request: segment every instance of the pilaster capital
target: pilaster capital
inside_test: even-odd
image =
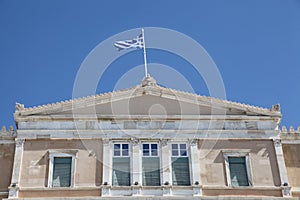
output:
[[[167,146],[169,144],[169,140],[167,139],[161,139],[160,141],[161,147]]]
[[[16,138],[15,141],[16,143],[16,147],[22,147],[25,141],[25,139],[23,138]]]
[[[103,140],[103,145],[109,145],[110,143],[110,139],[104,138],[103,138],[102,142]]]
[[[136,146],[140,144],[140,140],[137,138],[132,138],[131,137],[130,142],[133,146]]]
[[[276,148],[277,147],[281,146],[281,139],[277,138],[275,138],[274,137],[273,142]]]
[[[197,146],[198,142],[198,139],[194,138],[189,140],[189,145],[192,146]]]

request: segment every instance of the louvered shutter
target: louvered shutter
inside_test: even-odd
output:
[[[143,181],[143,185],[146,186],[159,186],[160,184],[160,165],[159,158],[157,157],[145,157],[142,159]]]
[[[117,158],[113,158],[113,183],[112,181],[113,186],[129,186],[130,184],[130,158],[128,157],[119,157]]]
[[[54,157],[53,170],[53,176],[52,183],[52,187],[70,187],[71,185],[71,173],[72,157]]]
[[[173,185],[180,186],[189,186],[190,184],[190,179],[189,162],[188,157],[173,157],[172,160],[172,173]]]
[[[245,157],[228,157],[229,167],[230,172],[231,184],[233,186],[249,186],[248,176],[247,173],[246,162]]]

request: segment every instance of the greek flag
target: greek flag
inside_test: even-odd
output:
[[[141,34],[135,38],[131,40],[118,41],[114,43],[114,45],[118,50],[119,51],[124,49],[135,48],[143,48],[144,46],[143,35]]]

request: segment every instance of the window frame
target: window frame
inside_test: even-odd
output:
[[[171,144],[171,157],[185,157],[189,158],[188,144],[183,142],[174,143],[176,142],[172,143]],[[180,149],[181,151],[180,145],[183,144],[186,146],[185,151],[186,151],[186,155],[184,156],[180,154]],[[178,155],[176,156],[173,155],[173,150],[172,145],[178,145],[178,150],[177,148],[178,151]]]
[[[192,176],[191,161],[189,149],[189,144],[187,142],[181,141],[172,141],[174,142],[170,143],[170,155],[171,161],[170,168],[171,184],[176,187],[188,187],[192,186]],[[186,158],[188,159],[188,163],[189,181],[189,185],[174,185],[173,174],[173,166],[172,159],[174,158]],[[180,145],[183,144],[185,145],[186,156],[185,154],[184,156],[180,154],[180,149],[181,151]],[[178,155],[173,155],[173,150],[172,145],[177,145],[178,149]]]
[[[235,151],[229,150],[223,150],[222,153],[223,153],[225,168],[227,184],[228,187],[238,188],[243,187],[253,187],[253,183],[250,160],[250,150],[233,150]],[[247,174],[248,182],[248,186],[233,186],[231,182],[230,166],[229,161],[229,157],[243,157],[245,158],[245,162]]]
[[[142,142],[141,145],[141,150],[142,158],[145,157],[145,158],[152,157],[159,157],[160,159],[160,147],[159,143],[155,142]],[[151,145],[152,144],[156,144],[157,146],[157,155],[155,156],[153,156],[151,150],[152,150]],[[143,146],[144,144],[148,144],[149,146],[149,155],[147,156],[144,155],[144,151]]]
[[[131,147],[130,143],[122,142],[114,142],[112,146],[112,158],[125,157],[130,157],[131,159]],[[114,155],[115,151],[114,147],[116,144],[120,144],[120,154],[121,155],[117,156]],[[123,153],[123,145],[126,144],[128,145],[128,155],[124,156]]]
[[[49,163],[48,182],[48,188],[70,188],[74,187],[75,179],[74,181],[75,173],[75,163],[76,157],[78,150],[51,150],[47,153],[49,153]],[[53,181],[54,163],[54,158],[68,158],[70,157],[72,158],[71,165],[71,175],[70,186],[68,187],[53,187]]]
[[[112,147],[111,164],[111,186],[114,187],[127,187],[131,186],[132,178],[133,180],[132,173],[132,145],[131,143],[126,141],[115,140],[110,144],[112,144],[111,149]],[[114,164],[114,158],[128,158],[129,160],[129,185],[124,186],[120,185],[114,185],[113,182],[114,174],[113,176],[114,170],[113,168]],[[115,152],[114,146],[117,144],[120,144],[120,154],[119,156],[115,156],[114,152]],[[124,156],[123,153],[123,144],[127,144],[128,146],[128,155]]]
[[[141,164],[142,182],[141,182],[143,186],[148,187],[157,187],[161,186],[162,182],[162,178],[161,163],[161,149],[160,149],[161,147],[159,143],[160,142],[151,142],[143,141],[145,142],[141,142],[140,148],[141,152]],[[151,185],[153,186],[148,185],[144,185],[143,180],[144,182],[143,175],[143,161],[144,157],[145,159],[150,158],[157,158],[159,163],[158,162],[159,166],[159,185]],[[149,146],[149,155],[144,155],[144,147],[143,149],[144,144],[148,144]],[[152,155],[152,149],[151,145],[154,144],[157,146],[157,155]]]

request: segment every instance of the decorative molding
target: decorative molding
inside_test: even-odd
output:
[[[160,141],[161,147],[168,145],[170,140],[168,139],[161,139]]]
[[[18,147],[22,147],[25,141],[25,139],[23,138],[16,138],[15,140],[17,149]]]
[[[198,144],[198,139],[194,138],[195,139],[190,139],[189,141],[189,145],[192,146],[197,146]]]
[[[103,141],[103,145],[109,145],[110,143],[110,139],[104,138],[101,140]]]
[[[16,102],[15,107],[16,111],[20,111],[25,109],[24,104],[21,104]]]
[[[137,138],[132,138],[131,137],[130,142],[133,146],[135,146],[140,144],[140,140]]]
[[[197,94],[185,92],[173,89],[162,87],[158,85],[154,84],[155,80],[151,80],[147,80],[144,86],[140,85],[127,89],[106,93],[75,99],[49,104],[33,107],[25,108],[23,104],[16,104],[16,109],[15,118],[18,122],[19,117],[26,116],[42,113],[48,113],[46,114],[56,113],[63,110],[72,110],[76,104],[76,108],[91,106],[95,106],[95,105],[112,101],[112,96],[114,101],[124,99],[133,98],[132,94],[134,93],[134,97],[138,97],[144,95],[145,90],[152,95],[157,96],[165,96],[165,98],[170,98],[175,96],[178,101],[188,102],[196,104],[203,103],[210,105],[213,103],[216,107],[220,107],[238,109],[242,111],[249,112],[253,112],[259,115],[266,115],[276,117],[281,117],[281,113],[277,111],[271,109],[263,108],[256,106],[229,101],[223,99],[219,99],[211,97],[202,96]],[[277,108],[275,105],[274,109]]]
[[[281,139],[275,138],[274,140],[273,138],[273,142],[275,146],[276,147],[281,146]]]

